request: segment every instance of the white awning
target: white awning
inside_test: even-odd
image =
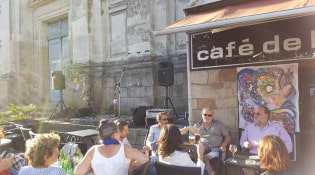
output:
[[[312,14],[315,14],[315,0],[257,0],[233,5],[217,9],[188,15],[188,16],[168,26],[161,30],[153,31],[153,35],[164,35],[173,33],[188,32],[204,30],[208,30],[216,28],[235,26],[242,26],[260,23],[270,21],[288,18],[304,16]]]

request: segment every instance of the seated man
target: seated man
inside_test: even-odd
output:
[[[228,131],[224,125],[219,121],[218,120],[214,120],[214,113],[210,108],[206,107],[204,107],[201,112],[202,116],[202,117],[201,121],[194,124],[194,127],[199,129],[201,140],[203,144],[211,149],[211,152],[210,152],[204,156],[204,159],[205,165],[209,175],[215,174],[215,173],[212,166],[210,162],[211,159],[219,156],[219,151],[226,152],[226,148],[229,143],[230,143],[231,139],[231,137]]]
[[[131,145],[128,140],[127,138],[129,131],[129,129],[128,122],[122,119],[116,119],[114,122],[118,127],[120,133],[120,137],[119,142],[131,146]]]
[[[157,145],[156,141],[158,140],[161,130],[161,128],[167,124],[168,124],[168,118],[167,113],[163,112],[159,112],[156,118],[157,124],[150,126],[148,135],[147,136],[146,143],[146,147],[153,152],[151,153],[154,154],[157,149]]]
[[[166,112],[159,112],[156,117],[157,124],[152,125],[149,129],[148,136],[147,134],[146,144],[143,149],[151,150],[152,151],[152,155],[151,159],[157,158],[155,152],[157,149],[157,143],[156,143],[159,138],[161,130],[162,127],[168,124],[168,117]],[[180,130],[182,135],[183,134],[187,132],[187,131],[196,132],[196,128],[192,127],[191,125]]]
[[[248,124],[243,132],[241,137],[240,139],[240,143],[241,147],[246,149],[250,151],[249,152],[253,154],[257,154],[257,148],[259,140],[263,137],[267,135],[274,135],[280,137],[281,139],[284,143],[289,153],[292,152],[292,142],[290,137],[286,130],[279,124],[274,122],[270,122],[270,113],[269,109],[265,106],[259,106],[255,108],[254,119],[254,123]]]

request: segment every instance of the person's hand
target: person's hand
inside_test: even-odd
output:
[[[147,145],[143,146],[142,150],[140,151],[145,152],[149,150],[150,150],[149,146],[145,146]]]
[[[0,163],[0,164],[2,168],[0,169],[6,169],[10,168],[13,164],[14,156],[11,156],[11,157],[3,159],[2,160]]]
[[[253,145],[256,149],[258,146],[258,142],[257,141],[253,141]]]
[[[250,142],[246,141],[244,143],[244,148],[249,149],[250,149],[252,145],[251,144]]]
[[[149,152],[150,150],[149,146],[144,146],[141,151],[146,155],[149,156]]]
[[[226,146],[221,146],[220,149],[222,152],[226,152]]]
[[[143,152],[147,150],[151,150],[151,148],[149,146],[145,145],[144,147],[143,145],[142,152]]]
[[[193,126],[188,126],[188,130],[192,132],[196,135],[197,133],[199,135],[200,134],[200,130],[197,128]]]

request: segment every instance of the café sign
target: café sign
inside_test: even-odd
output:
[[[254,25],[232,29],[220,32],[212,33],[211,31],[191,34],[190,37],[190,53],[192,70],[210,68],[230,67],[247,64],[256,64],[270,62],[290,61],[294,60],[313,59],[315,48],[315,26],[313,21],[311,18],[315,19],[313,15],[307,17],[303,17]]]

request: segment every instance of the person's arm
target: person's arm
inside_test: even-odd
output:
[[[224,152],[226,152],[226,148],[227,146],[231,141],[231,135],[229,134],[225,136],[224,141],[221,145],[220,150]]]
[[[94,145],[93,147],[90,148],[87,152],[83,158],[78,164],[75,168],[74,171],[74,175],[84,175],[91,171],[92,167],[91,168],[91,163],[95,149],[96,149]]]
[[[149,132],[147,136],[146,142],[146,146],[149,146],[151,149],[151,145],[153,141],[154,143],[154,138],[153,129],[154,131],[153,125],[149,128]]]
[[[240,140],[240,146],[243,148],[250,149],[251,146],[248,140],[248,127],[246,127],[242,133]]]
[[[13,163],[14,157],[14,156],[11,157],[2,159],[0,163],[0,172],[11,167]]]
[[[124,144],[123,147],[124,145],[125,150],[125,154],[126,158],[131,159],[136,162],[136,166],[139,166],[149,161],[149,157],[144,154],[144,153],[139,150],[133,148],[129,146]],[[134,162],[133,164],[135,164]]]
[[[185,127],[181,129],[180,130],[180,131],[182,135],[188,132],[189,131],[193,132],[195,134],[199,134],[200,133],[199,129],[193,126],[189,126]]]
[[[291,153],[293,149],[292,142],[291,138],[287,131],[281,126],[279,126],[279,136],[284,143],[289,153]]]
[[[197,146],[197,152],[198,158],[200,161],[204,161],[204,151],[205,149],[203,143],[199,142],[199,144]]]
[[[191,126],[186,126],[188,127],[185,127],[181,129],[180,128],[181,135],[182,135],[186,134],[189,130],[189,127]]]
[[[219,122],[218,123],[221,135],[224,139],[220,146],[220,150],[223,152],[226,152],[226,148],[227,146],[231,141],[231,137],[230,133],[224,125],[223,123]]]

